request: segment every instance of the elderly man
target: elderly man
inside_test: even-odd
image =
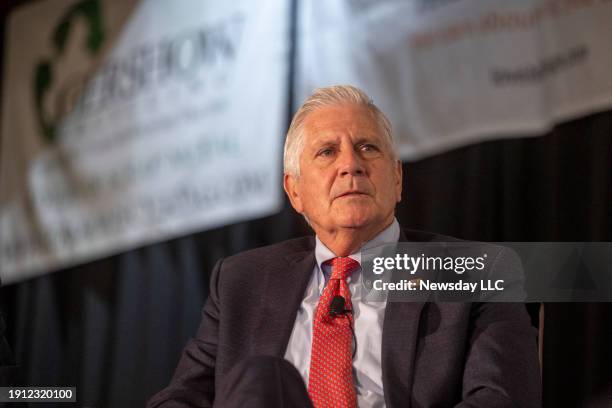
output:
[[[149,407],[245,406],[386,407],[511,407],[535,407],[540,405],[539,380],[535,335],[523,305],[514,304],[391,302],[369,302],[361,296],[361,250],[398,241],[429,241],[444,240],[438,235],[401,229],[394,216],[395,204],[401,200],[402,167],[394,152],[389,121],[364,92],[352,86],[334,86],[317,90],[296,113],[286,137],[284,187],[294,209],[305,217],[316,235],[249,251],[219,261],[212,272],[209,300],[204,307],[200,329],[185,349],[170,386],[151,399]]]

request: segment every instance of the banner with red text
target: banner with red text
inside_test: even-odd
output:
[[[367,91],[392,122],[401,158],[415,160],[453,148],[489,139],[537,135],[545,132],[558,122],[612,107],[612,0],[606,0],[405,0],[337,0],[329,1],[303,0],[299,11],[298,82],[295,102],[299,105],[314,88],[334,84],[355,84]]]

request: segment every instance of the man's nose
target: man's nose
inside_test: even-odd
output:
[[[346,175],[350,175],[354,176],[361,175],[365,174],[365,168],[362,159],[356,151],[352,150],[346,150],[341,153],[339,163],[339,171],[342,176]]]

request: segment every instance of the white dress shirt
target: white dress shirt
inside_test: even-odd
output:
[[[358,407],[368,407],[378,408],[385,406],[382,382],[381,355],[382,333],[386,301],[367,301],[361,282],[362,277],[361,268],[357,268],[347,279],[351,293],[351,300],[353,308],[354,328],[357,344],[357,352],[353,362],[353,372],[356,385]],[[331,273],[331,266],[322,264],[337,256],[316,237],[315,257],[316,263],[302,302],[299,309],[285,355],[285,359],[292,363],[298,370],[307,385],[308,381],[310,364],[314,313],[321,294]],[[400,226],[395,218],[393,223],[361,248],[358,252],[349,256],[361,264],[361,250],[385,244],[398,242],[400,233]]]

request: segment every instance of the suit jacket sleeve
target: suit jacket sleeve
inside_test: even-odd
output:
[[[223,261],[221,258],[216,264],[211,275],[209,296],[202,311],[202,319],[195,338],[190,339],[183,351],[178,365],[169,386],[151,398],[147,406],[151,408],[176,408],[199,407],[212,407],[215,395],[215,366],[218,343],[219,322],[221,310],[219,302],[219,275]]]
[[[472,304],[470,331],[466,361],[464,369],[462,402],[456,406],[464,408],[487,407],[541,407],[541,389],[540,372],[537,351],[536,330],[532,325],[524,303],[499,303],[476,303]],[[504,269],[520,267],[520,261],[515,253],[506,249],[501,252],[497,260],[498,273],[505,273]],[[522,282],[514,282],[518,285]]]

